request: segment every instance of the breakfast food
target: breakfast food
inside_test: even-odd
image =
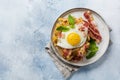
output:
[[[59,52],[61,56],[65,59],[69,61],[76,62],[77,62],[83,59],[84,58],[89,59],[93,57],[96,53],[98,51],[98,47],[97,44],[99,44],[102,40],[102,38],[99,31],[91,12],[89,11],[87,11],[83,13],[84,19],[81,15],[80,18],[75,18],[74,16],[70,15],[69,14],[67,18],[60,18],[58,19],[54,29],[53,32],[52,38],[53,44]]]

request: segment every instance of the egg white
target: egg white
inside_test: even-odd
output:
[[[76,24],[74,29],[70,29],[70,30],[66,32],[62,32],[63,35],[64,33],[65,37],[63,38],[59,38],[57,44],[59,46],[63,48],[70,49],[71,49],[75,48],[80,47],[86,42],[87,36],[86,36],[88,32],[88,30],[89,29],[85,28],[85,31],[80,31],[78,30],[81,25],[82,24],[78,24],[77,26]],[[70,45],[67,41],[67,38],[70,33],[74,33],[73,32],[78,34],[80,36],[81,40],[79,44],[74,46]]]

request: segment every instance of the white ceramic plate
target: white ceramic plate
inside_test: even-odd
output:
[[[90,59],[83,59],[83,61],[80,61],[76,63],[71,62],[66,60],[61,56],[53,45],[52,41],[51,43],[52,47],[59,59],[68,64],[76,66],[84,66],[95,62],[99,59],[100,59],[107,49],[109,44],[109,31],[108,27],[106,23],[100,15],[94,11],[89,9],[83,8],[73,8],[75,9],[71,9],[63,13],[60,17],[66,17],[70,14],[73,16],[77,17],[75,18],[82,16],[83,16],[83,12],[87,11],[87,10],[91,11],[93,16],[94,16],[95,20],[95,21],[97,24],[99,31],[102,36],[102,42],[98,45],[99,49],[95,56]],[[54,26],[52,31],[53,32],[55,26]],[[57,21],[56,21],[54,25],[56,24]],[[52,35],[53,33],[50,34]]]

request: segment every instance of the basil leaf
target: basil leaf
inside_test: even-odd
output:
[[[97,51],[98,49],[97,44],[96,46],[95,40],[91,39],[90,40],[90,45],[89,50],[93,51]]]
[[[88,59],[92,58],[96,53],[98,51],[98,47],[93,39],[91,39],[90,42],[90,46],[88,50],[88,54],[87,52],[88,55],[85,57]]]
[[[75,26],[74,25],[70,25],[71,28],[75,28]]]
[[[64,32],[70,31],[68,30],[70,29],[64,26],[61,26],[56,29],[56,30]]]
[[[93,57],[96,53],[97,52],[90,52],[89,55],[86,56],[87,59],[89,59]]]
[[[68,20],[70,25],[74,25],[75,23],[75,21],[74,16],[73,18],[70,14],[68,17]]]

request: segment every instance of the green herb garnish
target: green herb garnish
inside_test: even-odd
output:
[[[88,50],[88,54],[87,52],[88,55],[85,57],[88,59],[92,58],[96,53],[98,51],[98,47],[93,39],[91,39],[90,42],[90,46]]]
[[[75,23],[75,21],[74,16],[73,18],[70,14],[68,17],[68,22],[69,20],[70,25],[74,25]]]
[[[56,30],[60,31],[65,32],[69,31],[69,28],[65,26],[61,26],[56,29]]]
[[[70,25],[70,28],[75,28],[75,26],[74,25]]]
[[[75,28],[75,25],[74,27],[75,23],[75,18],[70,15],[69,14],[68,19],[69,23],[71,28]]]

